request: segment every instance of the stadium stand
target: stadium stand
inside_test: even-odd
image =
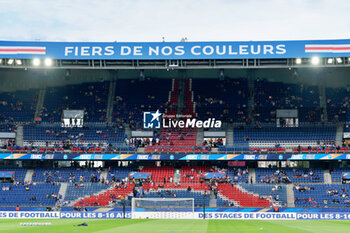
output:
[[[30,90],[25,90],[21,91],[9,92],[0,93],[0,122],[8,121],[19,122],[30,122],[34,120],[34,115],[37,101],[38,97],[39,91],[38,89],[32,89]]]
[[[33,172],[32,180],[35,182],[46,182],[48,183],[55,182],[99,182],[100,178],[101,171],[100,169],[86,168],[58,168],[56,169],[50,168],[39,167],[34,169],[34,174]]]
[[[310,169],[283,168],[279,169],[265,168],[257,168],[256,171],[257,182],[264,183],[280,183],[303,182],[323,182],[324,180],[323,173],[323,169],[318,168]]]
[[[240,184],[239,184],[243,189],[250,193],[258,194],[259,196],[268,197],[269,199],[274,201],[280,204],[281,206],[285,206],[287,202],[287,197],[286,186],[283,184],[276,185],[270,184],[250,184],[242,183]]]
[[[155,167],[149,166],[145,166],[139,171],[141,172],[150,173],[152,177],[152,181],[155,182],[165,182],[163,183],[169,182],[173,180],[174,172],[174,167],[170,166]]]
[[[349,207],[350,203],[349,195],[350,187],[348,184],[315,184],[310,185],[296,184],[295,186],[294,184],[295,204],[298,207]]]
[[[247,108],[248,104],[248,84],[246,79],[228,79],[221,81],[214,80],[210,79],[204,79],[200,80],[192,79],[192,88],[194,95],[195,106],[195,110],[197,114],[200,119],[205,119],[212,117],[217,119],[221,119],[225,122],[246,122],[248,116],[248,112]]]
[[[117,127],[109,127],[101,126],[85,127],[80,129],[76,128],[49,127],[49,126],[24,126],[24,135],[23,139],[26,141],[37,141],[50,142],[55,143],[55,142],[68,140],[73,142],[86,143],[98,143],[103,142],[121,144],[124,142],[125,134],[124,130]]]
[[[68,187],[67,188],[65,199],[67,201],[74,201],[82,198],[86,196],[96,195],[96,194],[109,188],[111,186],[109,185],[108,185],[100,183],[83,183],[83,185],[80,183],[69,183]]]
[[[47,184],[8,184],[2,183],[4,184],[0,184],[1,195],[0,200],[0,205],[5,206],[15,206],[19,205],[24,206],[54,206],[56,201],[59,197],[58,196],[58,192],[61,185]]]
[[[331,174],[332,182],[341,182],[343,173],[350,172],[350,168],[334,168],[330,170]]]
[[[108,170],[107,176],[107,180],[112,181],[120,181],[124,180],[129,177],[129,173],[133,171],[134,169],[134,168],[130,166],[128,167],[109,167]]]
[[[172,83],[170,79],[145,79],[144,81],[125,79],[118,79],[116,87],[116,94],[115,98],[113,116],[114,122],[121,122],[129,124],[130,127],[134,128],[141,127],[142,115],[143,111],[155,111],[158,109],[163,113],[170,105],[176,102],[175,94],[177,97],[177,93],[172,94],[171,98],[169,93],[171,90]]]
[[[123,205],[122,201],[126,201],[128,202],[124,205],[130,206],[130,200],[128,200],[128,196],[131,195],[134,188],[134,183],[130,183],[128,184],[124,183],[120,183],[120,184],[106,190],[96,195],[92,195],[81,199],[74,203],[74,206],[108,206]]]
[[[254,105],[253,119],[249,119],[248,100],[250,96],[247,78],[217,80],[213,79],[154,79],[146,78],[145,80],[127,79],[117,79],[113,104],[112,123],[106,124],[107,103],[110,81],[70,85],[62,87],[48,87],[41,115],[42,122],[32,123],[39,90],[18,91],[0,94],[0,104],[3,111],[0,117],[0,132],[17,132],[19,126],[23,128],[23,146],[16,145],[16,140],[2,140],[2,151],[13,153],[75,153],[79,154],[134,153],[140,148],[142,153],[169,154],[233,153],[237,155],[241,152],[253,154],[348,153],[350,148],[345,138],[340,146],[337,134],[350,131],[349,127],[332,123],[346,120],[348,105],[347,88],[326,89],[329,123],[323,122],[319,101],[319,92],[318,87],[262,80],[254,80]],[[222,163],[198,163],[185,161],[168,165],[156,166],[145,161],[137,161],[136,164],[118,166],[112,163],[101,168],[54,168],[48,163],[44,166],[30,165],[26,164],[23,168],[3,166],[0,170],[15,172],[14,182],[1,184],[0,189],[3,194],[0,198],[0,205],[4,207],[17,205],[42,208],[46,206],[85,207],[105,207],[118,208],[124,205],[130,206],[132,197],[157,198],[195,198],[195,207],[209,206],[216,202],[216,207],[257,208],[266,208],[276,206],[287,207],[287,185],[294,185],[294,202],[297,207],[348,207],[348,185],[341,185],[343,172],[350,172],[344,163],[340,169],[334,163],[330,168],[331,181],[326,179],[325,170],[310,162],[310,168],[262,168],[258,166],[238,167],[230,167]],[[181,114],[195,116],[200,119],[211,117],[223,120],[227,124],[220,130],[226,131],[233,128],[233,138],[223,137],[212,139],[203,139],[203,144],[198,144],[198,138],[202,132],[196,129],[161,129],[153,131],[153,136],[148,138],[137,138],[130,136],[130,130],[142,129],[142,111],[157,111],[172,115]],[[88,123],[81,128],[62,128],[60,124],[62,109],[84,109],[86,113],[85,119]],[[299,109],[299,127],[276,127],[275,109]],[[152,175],[147,179],[130,179],[130,172],[142,172]],[[226,173],[223,178],[206,179],[204,173],[210,172]],[[58,193],[62,184],[68,182],[64,200],[60,200]],[[31,182],[23,183],[28,169],[33,170]],[[181,171],[175,183],[175,167]],[[107,177],[101,177],[104,171]],[[20,124],[16,122],[28,122]]]
[[[61,122],[62,116],[61,118],[62,110],[66,109],[70,109],[85,110],[84,121],[89,122],[106,122],[106,117],[107,101],[109,86],[109,82],[96,82],[94,83],[85,83],[77,85],[69,85],[61,87],[48,87],[46,96],[42,110],[40,114],[42,121],[47,122]]]
[[[233,185],[226,183],[219,183],[218,187],[219,193],[220,193],[226,198],[230,201],[236,202],[235,206],[248,207],[269,207],[272,205],[272,201],[268,200],[267,198],[262,196],[258,196],[257,194],[252,194],[243,189],[239,186],[237,185]]]
[[[185,129],[177,128],[175,129],[162,129],[159,137],[155,139],[155,144],[149,144],[146,148],[146,152],[203,152],[208,151],[208,148],[201,146],[196,144],[197,129]]]
[[[347,88],[326,88],[326,90],[327,102],[326,100],[328,117],[329,121],[337,122],[340,121],[349,121],[349,119],[347,111],[349,108],[349,89]]]
[[[14,180],[17,182],[23,182],[26,174],[27,170],[26,168],[12,167],[2,167],[1,166],[0,171],[5,172],[14,172]]]
[[[204,177],[204,173],[209,172],[216,172],[216,171],[213,167],[205,166],[185,166],[181,168],[181,182],[184,183],[194,183],[202,181],[203,182]]]
[[[254,116],[255,120],[262,122],[270,122],[276,120],[276,109],[298,109],[301,122],[311,122],[320,121],[321,112],[319,106],[319,95],[317,86],[308,86],[293,84],[288,84],[280,82],[270,82],[264,79],[257,79],[254,84],[254,91],[255,109]]]

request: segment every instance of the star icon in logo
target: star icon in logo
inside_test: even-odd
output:
[[[153,122],[155,120],[159,121],[159,117],[163,114],[159,113],[159,108],[156,112],[151,114],[152,115],[152,119],[151,122]]]

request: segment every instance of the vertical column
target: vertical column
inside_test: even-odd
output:
[[[115,96],[116,84],[118,76],[118,70],[111,70],[110,73],[110,83],[108,97],[106,114],[107,122],[110,123],[112,122],[112,117],[114,105]]]
[[[323,83],[321,83],[318,85],[319,93],[319,97],[320,103],[321,113],[323,116],[323,120],[326,122],[328,122],[327,103],[326,105],[326,94],[325,87]]]
[[[40,115],[42,108],[44,104],[46,94],[47,80],[47,71],[42,71],[44,72],[38,72],[38,76],[43,80],[41,83],[39,92],[38,99],[35,112],[33,121],[37,121],[36,120]]]
[[[185,96],[184,98],[185,92],[185,85],[186,71],[184,70],[179,70],[179,82],[178,103],[177,114],[183,114],[184,106]]]
[[[247,105],[248,113],[248,118],[252,121],[254,121],[253,113],[255,105],[254,102],[254,87],[255,73],[255,69],[247,69],[248,88],[248,107]]]

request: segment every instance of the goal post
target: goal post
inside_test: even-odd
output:
[[[153,219],[194,219],[194,198],[132,198],[132,206],[131,213],[133,219],[148,219],[146,218]]]

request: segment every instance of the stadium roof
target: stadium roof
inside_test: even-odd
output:
[[[9,68],[40,67],[68,68],[113,69],[191,69],[214,68],[258,68],[262,67],[273,68],[293,67],[325,66],[348,66],[350,57],[350,39],[345,40],[319,40],[297,41],[254,41],[210,42],[146,42],[142,43],[134,42],[46,42],[0,41],[0,66]]]

